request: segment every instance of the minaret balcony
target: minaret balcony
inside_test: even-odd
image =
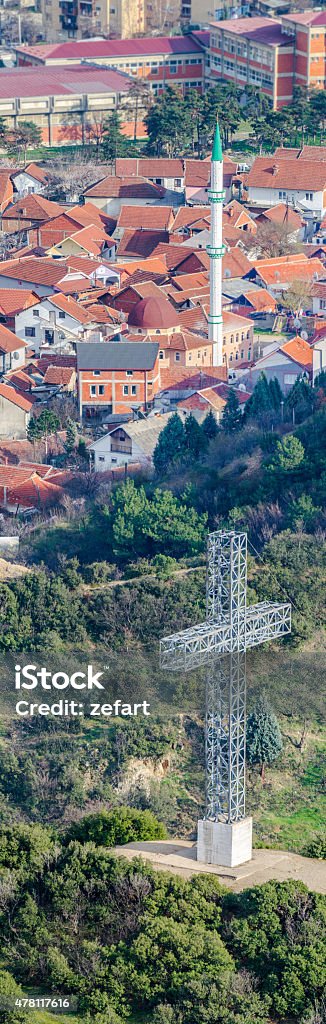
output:
[[[208,192],[208,198],[209,202],[214,203],[221,203],[223,202],[225,198],[225,194],[226,194],[224,190],[220,191],[210,190]]]
[[[206,250],[209,257],[210,258],[222,258],[225,252],[225,246],[221,246],[217,247],[211,245],[207,245],[207,249]]]

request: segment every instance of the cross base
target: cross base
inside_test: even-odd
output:
[[[220,822],[207,819],[198,821],[197,860],[205,864],[214,864],[226,867],[234,867],[250,861],[252,857],[252,817],[247,817],[239,821],[231,823]]]

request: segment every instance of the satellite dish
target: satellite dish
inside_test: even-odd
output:
[[[307,341],[308,339],[308,335],[306,331],[304,330],[303,330],[300,335],[303,340]]]
[[[301,323],[300,319],[296,318],[294,321],[294,325],[296,329],[301,327]]]

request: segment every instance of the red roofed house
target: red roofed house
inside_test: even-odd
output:
[[[25,231],[33,225],[49,220],[49,218],[60,215],[64,209],[58,204],[47,199],[40,195],[27,194],[6,208],[6,212],[2,214],[1,226],[3,231],[8,232]]]
[[[26,167],[11,174],[11,178],[14,184],[15,189],[18,194],[22,196],[34,193],[39,194],[43,191],[51,180],[51,172],[35,163],[31,161]]]
[[[107,215],[118,218],[122,206],[131,205],[144,206],[161,204],[165,196],[165,189],[153,183],[144,177],[122,176],[113,176],[109,175],[85,191],[84,195],[99,209],[104,211]]]
[[[4,383],[0,383],[0,438],[25,438],[28,424],[33,406],[33,402],[27,395],[23,395],[19,393],[12,387]]]
[[[294,281],[305,281],[309,284],[325,276],[325,269],[321,261],[316,258],[308,259],[304,253],[299,253],[280,257],[263,260],[253,261],[252,268],[245,276],[248,280],[253,280],[259,285],[266,288],[276,299],[281,298],[283,291],[290,287]]]
[[[221,422],[223,414],[227,401],[231,386],[238,398],[241,411],[244,412],[246,402],[251,394],[242,388],[235,388],[234,385],[229,385],[224,383],[219,383],[196,390],[185,398],[181,399],[177,402],[177,409],[180,415],[185,417],[192,414],[200,424],[204,420],[208,412],[212,412],[217,422]]]
[[[300,337],[296,337],[280,346],[276,344],[268,347],[264,354],[243,378],[248,388],[252,390],[262,372],[266,375],[268,381],[276,376],[283,394],[287,394],[293,386],[298,376],[305,375],[311,379],[313,367],[313,349],[307,342]]]
[[[7,511],[17,514],[28,508],[34,508],[38,509],[59,503],[63,496],[64,492],[62,484],[66,482],[66,476],[50,466],[38,465],[20,463],[18,466],[8,465],[0,465],[0,506]]]
[[[0,376],[13,368],[17,369],[23,365],[25,360],[26,343],[15,334],[2,324],[0,324]]]
[[[160,388],[160,374],[158,354],[159,348],[157,343],[136,344],[128,341],[117,341],[104,343],[84,342],[77,345],[78,394],[80,419],[87,418],[101,418],[103,414],[130,413],[137,410],[147,411],[152,408],[154,399]]]
[[[249,202],[261,206],[268,207],[277,205],[281,202],[291,205],[298,204],[301,213],[308,219],[322,220],[326,209],[326,163],[314,158],[308,160],[290,156],[281,158],[275,155],[268,157],[258,156],[255,160],[248,174],[247,183]]]
[[[255,220],[255,224],[269,225],[271,229],[274,225],[276,230],[283,229],[288,236],[289,240],[296,241],[303,241],[305,236],[305,222],[303,218],[299,213],[286,203],[281,202],[276,205],[261,212]]]

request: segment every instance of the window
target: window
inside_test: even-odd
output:
[[[25,327],[25,337],[29,337],[34,338],[36,334],[36,332],[35,327]]]
[[[286,191],[279,191],[279,199],[286,199]]]
[[[105,462],[105,457],[103,456],[99,456],[98,459],[101,462]]]
[[[165,351],[161,350],[159,352],[159,359],[162,360],[163,360],[164,356],[164,352]]]
[[[311,201],[313,200],[313,193],[311,192],[306,192],[305,196],[306,200]]]
[[[39,318],[40,312],[39,314],[39,310],[35,310],[34,308],[33,312],[33,316]]]
[[[248,362],[251,358],[251,350],[252,349],[248,348]]]
[[[100,376],[100,370],[93,370],[93,376]]]
[[[241,353],[241,360],[243,360],[244,356],[244,351],[242,348]]]
[[[90,388],[90,395],[93,397],[95,397],[97,393],[97,390],[96,385],[91,385]]]
[[[180,361],[180,354],[181,353],[177,352],[175,354],[175,362]]]
[[[133,371],[131,370],[127,370],[126,372],[126,376],[129,377],[133,376]]]
[[[100,396],[103,396],[105,391],[104,385],[99,385],[98,392]]]
[[[250,338],[250,330],[248,330],[247,333],[247,340],[251,339]]]
[[[136,385],[132,385],[131,388],[131,393],[134,397],[137,393],[137,387]]]
[[[59,310],[59,315],[58,313],[59,319],[65,319],[66,315],[64,311]]]
[[[325,299],[321,299],[320,302],[320,308],[324,310],[326,307],[326,301]]]
[[[129,395],[129,387],[128,385],[124,385],[123,388],[123,395],[125,396]]]
[[[177,187],[181,187],[182,183],[182,182],[181,178],[176,178],[175,181],[175,186]]]
[[[291,385],[295,384],[296,380],[297,379],[295,374],[285,374],[284,377],[284,384],[287,385]]]

